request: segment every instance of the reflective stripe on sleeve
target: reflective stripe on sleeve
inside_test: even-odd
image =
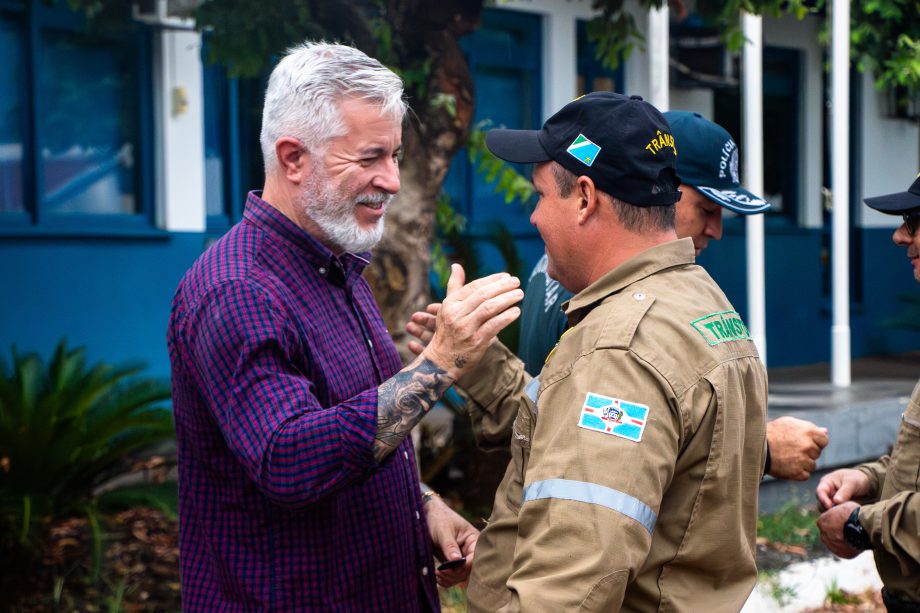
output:
[[[525,388],[525,392],[532,402],[534,406],[533,413],[536,414],[537,412],[537,398],[539,390],[540,384],[540,380],[539,376],[532,378]]]
[[[657,514],[647,505],[641,501],[623,492],[593,483],[564,479],[548,479],[530,484],[524,491],[522,504],[531,501],[540,499],[553,498],[578,501],[603,506],[618,512],[640,523],[651,535],[657,519]]]

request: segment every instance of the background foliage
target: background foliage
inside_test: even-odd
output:
[[[0,547],[16,546],[24,552],[41,549],[48,521],[78,513],[88,514],[94,523],[94,491],[102,484],[125,470],[132,454],[173,438],[172,414],[165,404],[169,398],[169,387],[164,382],[136,377],[142,369],[134,366],[87,365],[84,348],[69,349],[62,340],[47,365],[37,353],[21,354],[13,349],[11,362],[0,362]]]

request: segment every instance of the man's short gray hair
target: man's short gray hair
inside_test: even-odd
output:
[[[675,218],[676,210],[674,205],[652,206],[641,207],[620,200],[598,189],[602,201],[609,201],[618,219],[628,231],[639,233],[647,233],[671,230],[675,228]],[[578,176],[554,161],[551,167],[559,196],[566,199],[576,187]]]
[[[266,175],[277,168],[275,142],[284,135],[296,138],[310,151],[322,151],[330,139],[343,135],[345,130],[339,109],[340,103],[347,98],[360,99],[379,106],[381,115],[394,117],[400,121],[404,118],[407,108],[401,79],[377,60],[350,46],[320,42],[306,42],[289,50],[271,73],[265,95],[260,139]]]

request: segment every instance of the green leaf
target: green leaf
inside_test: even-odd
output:
[[[19,354],[14,348],[11,363],[0,366],[0,455],[5,467],[0,473],[0,525],[22,526],[24,540],[33,539],[37,518],[49,515],[58,517],[84,508],[91,502],[95,488],[111,477],[125,470],[129,455],[174,438],[171,413],[168,409],[169,387],[164,381],[139,378],[140,368],[133,365],[110,366],[105,364],[87,365],[85,348],[69,349],[62,339],[47,365],[37,353]]]

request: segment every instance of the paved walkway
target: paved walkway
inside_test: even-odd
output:
[[[852,385],[848,388],[835,388],[830,382],[830,366],[826,364],[769,370],[769,418],[774,419],[783,415],[791,415],[828,427],[830,442],[818,462],[818,470],[811,480],[803,483],[783,482],[767,478],[761,489],[761,511],[774,511],[791,502],[810,503],[814,501],[814,489],[821,475],[829,470],[876,458],[888,452],[896,437],[901,414],[920,375],[920,352],[861,358],[854,360],[852,368]]]

